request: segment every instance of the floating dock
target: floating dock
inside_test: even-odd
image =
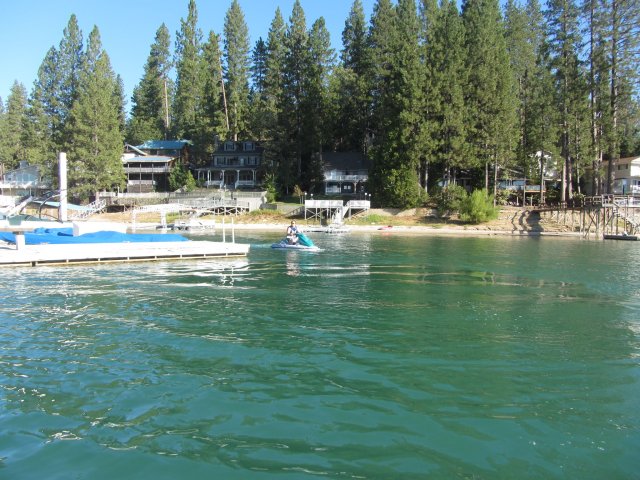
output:
[[[247,256],[250,246],[246,244],[240,244],[232,242],[188,241],[184,242],[151,242],[115,243],[26,245],[17,249],[15,245],[0,245],[0,266],[28,266],[87,264],[95,263],[128,262],[235,257]]]

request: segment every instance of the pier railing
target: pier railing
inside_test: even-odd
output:
[[[631,195],[620,195],[607,194],[587,197],[551,206],[537,207],[540,214],[557,222],[579,231],[586,237],[605,235],[635,235],[640,233],[640,197]]]

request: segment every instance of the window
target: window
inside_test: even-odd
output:
[[[235,146],[234,142],[229,141],[224,143],[224,150],[227,151],[235,151]]]

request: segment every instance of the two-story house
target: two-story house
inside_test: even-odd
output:
[[[168,182],[169,174],[174,166],[179,163],[188,166],[189,158],[189,147],[191,142],[187,140],[151,140],[137,146],[125,145],[125,152],[122,157],[122,161],[127,179],[127,191],[131,193],[158,191],[166,191],[169,187]]]
[[[260,142],[248,140],[240,141],[217,141],[208,165],[196,169],[198,182],[208,187],[227,188],[231,189],[250,188],[258,186],[262,180],[261,176],[264,153],[264,149]]]
[[[370,161],[364,154],[356,152],[322,152],[321,158],[323,166],[324,178],[324,195],[345,195],[363,193],[368,179],[368,173],[370,166]]]
[[[613,183],[613,193],[626,195],[629,194],[640,195],[640,156],[623,158],[622,158],[613,163],[613,167],[615,179]]]

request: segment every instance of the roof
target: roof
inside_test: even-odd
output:
[[[174,157],[164,156],[159,156],[155,155],[155,156],[150,155],[148,156],[137,156],[123,159],[123,163],[168,163],[174,160]]]
[[[357,152],[322,152],[321,157],[326,170],[334,169],[343,170],[368,170],[371,166],[371,162],[364,154]]]
[[[136,148],[146,150],[154,149],[157,150],[179,150],[192,143],[191,141],[187,140],[149,140],[140,145],[136,146]]]

